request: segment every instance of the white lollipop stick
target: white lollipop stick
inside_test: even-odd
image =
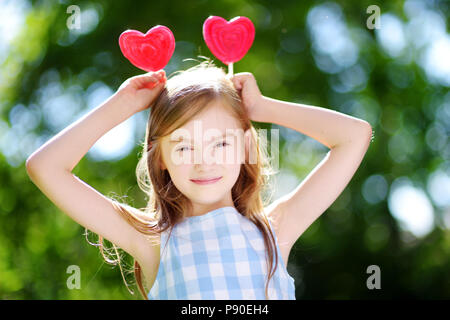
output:
[[[228,74],[229,76],[233,76],[233,64],[232,62],[228,64]]]

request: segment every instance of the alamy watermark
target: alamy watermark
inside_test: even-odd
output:
[[[72,274],[67,278],[66,284],[68,289],[72,290],[75,289],[80,289],[81,287],[81,274],[80,267],[77,265],[69,265],[66,270],[67,275],[68,274]]]
[[[245,155],[247,154],[247,163],[252,164],[257,164],[257,156],[256,149],[250,135],[250,131],[246,132],[241,128],[233,129],[228,128],[224,134],[218,129],[214,128],[210,128],[204,131],[202,129],[202,121],[198,120],[194,120],[194,137],[192,137],[189,130],[182,128],[176,129],[170,136],[170,144],[174,145],[171,150],[171,160],[175,165],[188,164],[238,164],[243,163],[246,159]],[[270,129],[270,150],[271,166],[277,171],[279,164],[279,129]],[[259,146],[264,151],[267,147],[267,139],[268,129],[256,129]],[[208,144],[203,145],[204,141]]]
[[[366,13],[371,14],[367,19],[366,21],[366,25],[368,29],[379,29],[381,28],[380,11],[381,11],[379,7],[376,5],[369,5],[371,6],[367,7]]]
[[[367,288],[371,290],[376,289],[381,289],[381,271],[379,266],[377,265],[371,265],[367,267],[366,272],[367,274],[371,274],[367,279],[366,284]]]
[[[68,28],[68,29],[72,30],[73,29],[80,29],[81,27],[81,11],[79,6],[75,5],[71,5],[67,8],[66,13],[71,14],[67,19],[66,24]]]

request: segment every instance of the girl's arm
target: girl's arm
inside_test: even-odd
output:
[[[372,135],[372,128],[368,122],[329,109],[301,104],[286,102],[262,96],[257,87],[254,77],[249,73],[244,73],[233,80],[237,89],[241,91],[242,99],[252,120],[262,122],[274,123],[300,132],[320,142],[330,149],[325,157],[293,191],[282,197],[269,206],[268,213],[274,217],[276,233],[280,243],[290,249],[304,231],[332,204],[345,188],[359,166],[369,146]]]
[[[338,146],[352,146],[356,142],[363,142],[366,148],[368,147],[372,133],[371,125],[366,121],[332,110],[315,106],[286,102],[262,96],[258,107],[262,112],[260,122],[268,122],[283,126],[297,131],[306,135],[316,140],[332,150]]]
[[[100,138],[111,129],[150,104],[164,86],[159,84],[153,89],[137,89],[145,82],[155,81],[155,75],[142,75],[127,80],[116,93],[99,106],[63,130],[38,149],[27,159],[26,166],[30,178],[43,193],[60,209],[79,224],[103,237],[126,251],[143,264],[159,262],[159,251],[155,248],[150,249],[145,237],[124,220],[115,210],[112,205],[112,200],[106,197],[74,175],[72,170],[93,145]]]

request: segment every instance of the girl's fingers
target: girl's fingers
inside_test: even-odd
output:
[[[241,82],[237,79],[235,79],[237,78],[233,79],[233,83],[236,89],[240,90],[242,87],[242,86]]]
[[[149,72],[140,76],[137,77],[152,78],[160,78],[164,75],[164,71],[160,71],[162,70],[155,72]]]
[[[153,89],[161,84],[161,82],[149,82],[145,84],[144,84],[143,88],[152,89]]]
[[[165,74],[164,70],[160,70],[158,71],[153,74],[156,78],[161,79],[161,78],[165,78]]]
[[[163,84],[165,83],[165,79],[154,79],[151,81],[146,81],[146,83],[144,85],[145,88],[152,89],[161,84]]]
[[[165,81],[166,79],[166,78],[163,72],[159,73],[152,77],[150,81],[161,82]]]
[[[160,70],[156,72],[149,72],[145,74],[139,76],[133,77],[132,81],[135,85],[137,89],[142,88],[147,88],[151,89],[155,87],[158,83],[163,83],[167,80],[165,76],[165,72],[164,70]]]
[[[155,83],[149,83],[145,84],[143,88],[152,89],[156,86]]]
[[[165,82],[165,78],[159,78],[153,75],[149,76],[142,76],[134,79],[134,85],[136,89],[146,88],[151,89],[153,89],[157,85]]]
[[[162,78],[159,76],[153,75],[151,76],[147,76],[142,79],[146,82],[157,82],[161,80]]]

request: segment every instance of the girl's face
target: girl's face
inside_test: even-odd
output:
[[[211,103],[205,110],[183,126],[177,129],[169,135],[162,138],[161,145],[163,162],[161,166],[163,170],[167,169],[173,183],[177,189],[192,201],[194,212],[204,211],[217,206],[233,206],[231,190],[238,178],[242,164],[245,160],[245,150],[248,146],[249,130],[244,132],[239,123],[223,106],[223,102],[218,100]],[[197,180],[220,178],[213,183],[202,183]]]

